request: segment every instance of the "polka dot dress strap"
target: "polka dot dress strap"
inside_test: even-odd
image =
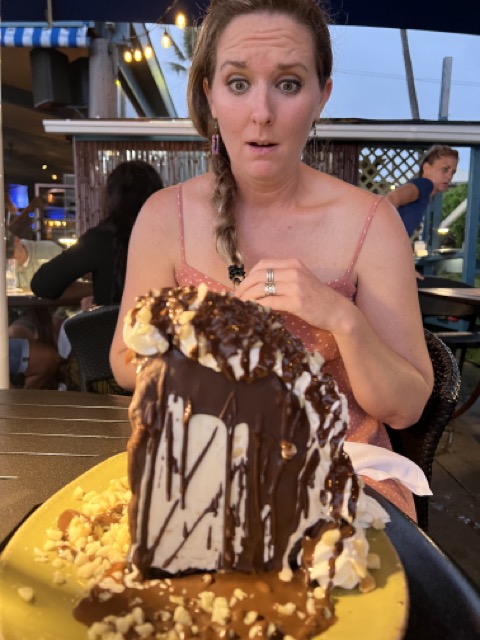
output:
[[[179,220],[180,240],[181,260],[182,264],[185,264],[185,236],[184,229],[183,206],[183,192],[182,183],[178,183],[178,208]]]
[[[364,225],[359,238],[357,244],[353,257],[347,270],[343,277],[348,277],[352,272],[364,243],[366,236],[372,220],[375,214],[382,197],[380,195],[373,203],[368,214]]]

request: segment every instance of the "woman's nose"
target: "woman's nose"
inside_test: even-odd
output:
[[[271,96],[266,88],[259,87],[253,94],[252,119],[258,124],[270,124],[273,119],[273,108]]]

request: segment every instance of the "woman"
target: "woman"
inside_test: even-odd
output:
[[[441,145],[434,145],[425,154],[420,163],[420,176],[400,186],[387,195],[387,200],[397,208],[409,236],[412,236],[421,223],[431,199],[435,194],[445,192],[448,188],[456,171],[458,163],[458,152],[450,147]]]
[[[107,176],[106,193],[106,217],[97,225],[81,236],[76,244],[42,266],[35,274],[31,282],[32,291],[38,296],[53,299],[60,297],[68,287],[87,274],[92,274],[93,297],[90,301],[90,305],[118,304],[122,295],[126,268],[128,245],[132,228],[142,206],[149,196],[164,186],[156,170],[147,162],[136,160],[121,163]]]
[[[301,161],[302,148],[331,91],[331,52],[328,29],[323,13],[313,0],[213,0],[202,27],[190,71],[188,95],[191,117],[201,135],[212,138],[212,171],[154,195],[144,206],[133,231],[120,318],[134,305],[135,297],[153,288],[204,283],[216,291],[232,289],[229,274],[236,280],[246,273],[235,292],[242,300],[255,300],[285,314],[287,326],[304,341],[306,348],[319,350],[327,360],[326,366],[348,398],[350,418],[349,439],[391,448],[382,422],[403,429],[417,420],[432,389],[432,370],[424,340],[409,242],[395,209],[371,194],[304,165]],[[120,319],[112,347],[111,363],[120,386],[134,388],[135,368],[127,363]],[[414,517],[413,497],[399,482],[389,480],[369,483]]]

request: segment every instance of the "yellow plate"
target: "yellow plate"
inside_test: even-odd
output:
[[[86,627],[75,621],[72,615],[74,604],[84,593],[80,583],[72,579],[62,586],[55,586],[52,581],[55,570],[50,563],[35,562],[34,547],[42,549],[46,537],[45,530],[55,525],[58,515],[69,508],[74,508],[73,489],[79,485],[86,491],[92,490],[101,491],[107,488],[110,480],[126,476],[126,453],[122,453],[99,464],[62,489],[37,509],[19,529],[8,544],[0,560],[0,639],[6,640],[86,640]],[[369,530],[368,536],[372,552],[379,553],[382,563],[382,568],[373,572],[378,588],[367,594],[338,589],[334,591],[338,622],[320,636],[321,640],[400,640],[403,636],[407,620],[408,606],[408,593],[405,575],[396,551],[384,532]],[[35,594],[35,602],[27,603],[18,594],[19,587],[32,587]]]

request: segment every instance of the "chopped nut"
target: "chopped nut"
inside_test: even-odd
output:
[[[66,577],[59,571],[55,571],[52,578],[53,583],[57,585],[61,585],[65,583],[66,581]]]
[[[213,602],[212,613],[211,620],[221,625],[226,625],[230,620],[230,609],[228,605],[227,601],[225,597],[216,597]]]
[[[190,614],[187,609],[183,606],[177,606],[175,609],[173,618],[175,622],[179,623],[186,626],[190,626],[192,624],[192,620]]]
[[[251,625],[257,620],[258,616],[258,612],[254,611],[251,611],[247,612],[243,620],[244,624],[249,626]]]
[[[154,628],[152,624],[148,622],[141,624],[134,627],[135,632],[142,638],[146,638],[150,636],[151,636],[154,631]]]
[[[213,603],[216,595],[212,592],[205,591],[199,593],[198,596],[200,608],[207,613],[211,613],[213,608]]]
[[[367,572],[365,577],[360,581],[359,587],[359,591],[362,593],[367,593],[375,589],[376,583],[374,577],[368,572]]]
[[[381,562],[380,557],[378,554],[374,553],[368,553],[367,556],[367,568],[370,569],[379,569],[381,566]]]
[[[233,592],[233,595],[237,600],[242,601],[247,597],[247,595],[243,590],[239,588],[235,588]]]
[[[26,602],[33,602],[34,600],[35,595],[34,590],[30,587],[21,587],[17,589],[17,592],[22,599]]]
[[[293,614],[296,610],[296,606],[294,603],[290,602],[289,603],[283,604],[277,604],[276,603],[275,608],[280,614],[289,616]]]

